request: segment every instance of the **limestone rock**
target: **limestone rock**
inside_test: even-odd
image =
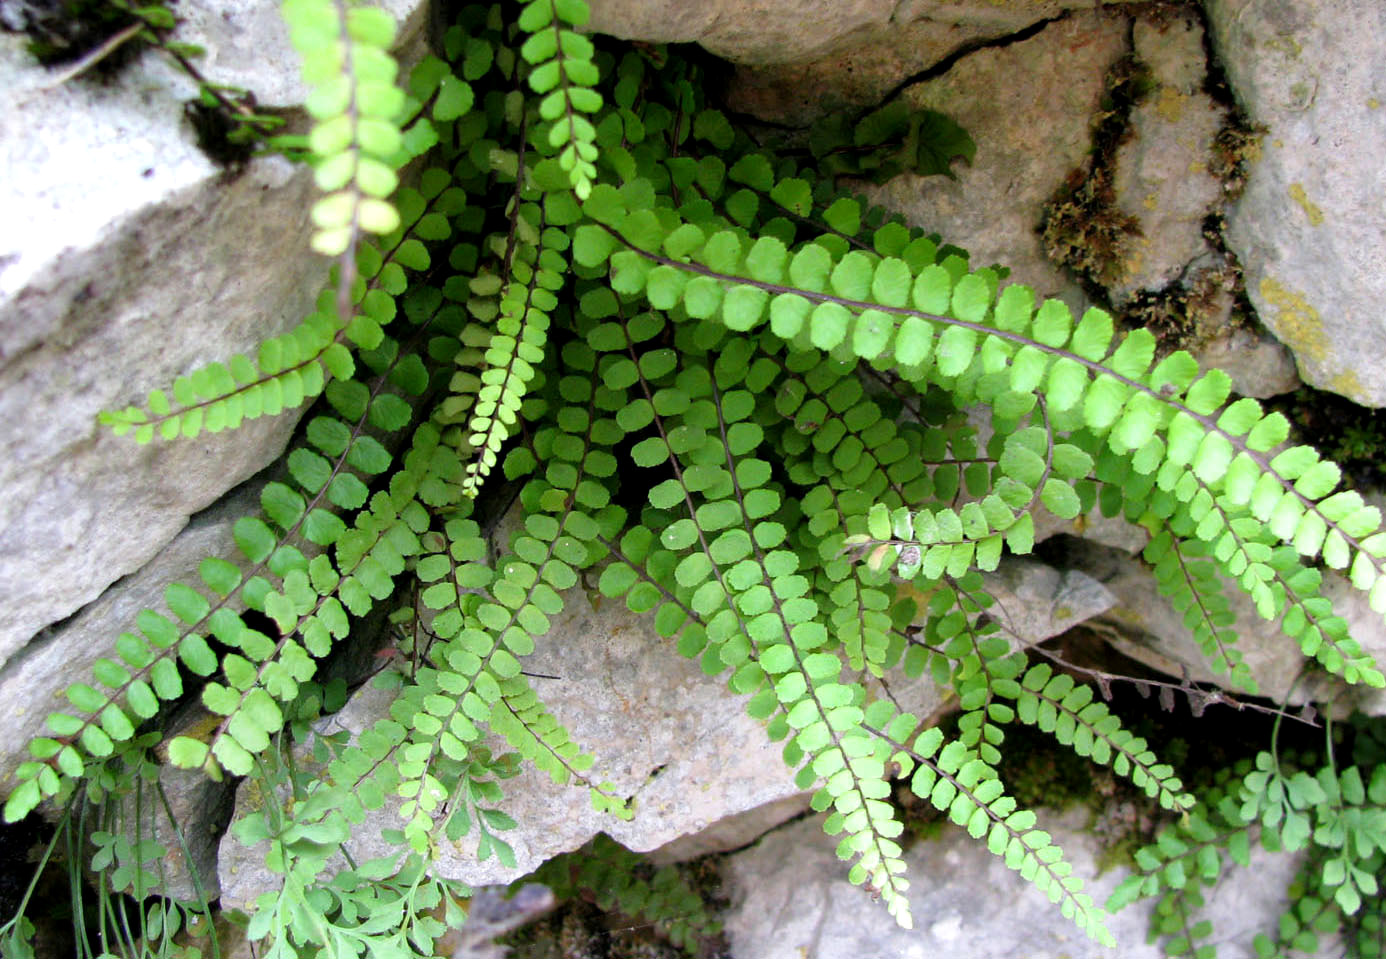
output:
[[[1234,391],[1240,395],[1264,399],[1292,391],[1302,385],[1296,370],[1293,356],[1285,346],[1271,336],[1239,327],[1225,327],[1216,337],[1191,350],[1202,368],[1220,368],[1231,377]]]
[[[1125,553],[1092,543],[1069,542],[1064,561],[1100,582],[1116,599],[1110,608],[1087,622],[1124,654],[1175,677],[1185,675],[1199,683],[1226,686],[1227,676],[1212,671],[1182,616],[1158,591],[1149,566]],[[1226,584],[1231,609],[1236,617],[1237,649],[1241,651],[1261,696],[1276,701],[1286,700],[1295,704],[1334,701],[1344,712],[1354,706],[1372,714],[1386,714],[1386,693],[1362,687],[1348,687],[1322,671],[1300,677],[1306,662],[1296,642],[1281,633],[1278,623],[1260,619],[1246,594],[1233,584]],[[1334,612],[1348,620],[1350,634],[1378,663],[1386,662],[1386,630],[1379,615],[1371,611],[1366,597],[1335,572],[1327,570],[1322,593],[1333,602]]]
[[[26,747],[31,737],[47,734],[45,718],[50,711],[71,709],[63,692],[72,682],[90,682],[93,665],[98,658],[111,656],[117,636],[132,627],[139,611],[145,608],[162,609],[165,586],[176,581],[196,583],[198,564],[209,555],[232,556],[235,549],[231,527],[236,519],[258,510],[259,484],[251,481],[212,508],[197,515],[187,527],[147,565],[126,578],[68,620],[46,631],[0,669],[0,715],[6,717],[6,748],[0,751],[0,793],[7,793],[13,785],[12,776],[18,764],[28,758]]]
[[[1150,72],[1152,80],[1161,87],[1188,96],[1203,88],[1206,79],[1207,69],[1204,48],[1204,30],[1196,18],[1190,15],[1155,22],[1143,19],[1135,21],[1132,28],[1133,51],[1138,59]]]
[[[1253,122],[1267,127],[1259,161],[1251,166],[1244,194],[1229,217],[1227,239],[1245,269],[1247,290],[1265,325],[1295,353],[1303,380],[1369,406],[1386,406],[1386,366],[1361,359],[1386,355],[1386,325],[1379,305],[1386,300],[1386,219],[1379,158],[1386,153],[1386,92],[1379,67],[1386,47],[1386,7],[1375,0],[1209,0],[1205,5],[1214,42],[1232,89]]]
[[[0,416],[8,426],[0,437],[0,639],[1,663],[42,627],[68,616],[119,577],[139,569],[186,524],[188,517],[279,455],[297,413],[255,421],[232,433],[141,447],[96,425],[97,412],[133,403],[203,363],[254,348],[261,339],[287,330],[305,314],[325,277],[326,263],[308,251],[311,173],[274,157],[253,161],[239,175],[218,170],[198,149],[177,92],[148,69],[149,53],[104,87],[80,79],[49,89],[44,71],[30,63],[18,37],[0,36],[0,86],[7,90],[8,105],[0,115],[0,201],[8,226],[0,240]]]
[[[1028,644],[1040,643],[1108,610],[1116,599],[1099,581],[1077,570],[1060,571],[1036,561],[1012,558],[1002,563],[995,572],[986,575],[987,590],[997,602],[990,610],[1006,632]]]
[[[879,187],[866,188],[872,200],[904,214],[909,222],[943,235],[946,240],[969,250],[975,267],[997,262],[1012,268],[1011,280],[1032,285],[1040,296],[1062,295],[1080,307],[1084,305],[1075,284],[1047,258],[1036,230],[1046,203],[1071,170],[1080,165],[1090,146],[1089,120],[1101,101],[1105,71],[1126,52],[1127,25],[1123,17],[1101,12],[1074,13],[1064,20],[1050,24],[1032,38],[1004,47],[980,50],[964,58],[942,76],[910,87],[903,95],[912,107],[945,111],[968,131],[979,147],[972,166],[955,164],[956,180],[904,174]]]
[[[1189,263],[1209,251],[1202,224],[1209,213],[1221,207],[1223,183],[1208,171],[1214,139],[1225,121],[1225,110],[1201,90],[1204,71],[1201,28],[1193,21],[1180,18],[1159,28],[1140,20],[1133,26],[1136,56],[1150,67],[1156,88],[1131,111],[1131,135],[1117,151],[1113,182],[1118,210],[1139,224],[1139,235],[1131,237],[1120,281],[1108,291],[1119,305],[1141,290],[1158,291],[1180,279]]]
[[[658,865],[681,862],[707,855],[738,849],[749,844],[777,826],[807,811],[810,807],[811,793],[797,793],[735,815],[729,816],[695,833],[680,837],[650,853],[651,860]]]
[[[944,23],[926,19],[895,25],[885,34],[875,31],[848,38],[832,53],[789,63],[738,65],[729,85],[728,103],[733,110],[764,120],[804,127],[835,111],[869,109],[904,80],[936,65],[963,48],[990,40],[1005,32],[1004,27],[964,22]]]
[[[652,42],[699,43],[715,54],[738,63],[784,63],[805,60],[832,48],[841,38],[889,23],[897,0],[847,0],[829,5],[801,0],[633,0],[595,0],[588,28],[595,32]]]
[[[983,36],[1000,37],[1071,11],[1092,9],[1090,0],[988,0],[987,4],[940,0],[848,0],[828,5],[809,0],[592,0],[589,30],[625,38],[654,42],[695,42],[733,63],[752,65],[800,64],[856,46],[865,47],[920,22],[934,29],[924,42],[931,48],[950,35],[957,41]]]
[[[261,107],[295,106],[303,102],[307,91],[299,75],[299,57],[291,45],[277,3],[246,3],[235,0],[201,0],[194,4],[182,4],[176,9],[179,20],[175,38],[201,46],[204,52],[197,66],[208,78],[249,90]],[[423,57],[429,4],[422,0],[382,0],[372,4],[389,12],[399,24],[394,52],[405,67]]]
[[[1115,952],[1087,939],[1039,890],[1024,881],[980,843],[950,825],[939,838],[919,842],[905,853],[916,929],[902,931],[864,889],[846,882],[846,867],[834,854],[835,841],[823,834],[820,815],[775,830],[754,847],[731,856],[727,866],[732,906],[724,922],[734,959],[858,959],[869,956],[923,959],[939,956],[965,956],[969,959],[1096,959],[1119,954],[1124,959],[1160,959],[1163,949],[1145,942],[1154,900],[1139,902],[1108,918],[1106,923],[1120,947]],[[1266,853],[1257,847],[1249,868],[1232,866],[1209,901],[1205,915],[1212,917],[1220,958],[1252,959],[1251,939],[1258,930],[1273,929],[1296,864],[1293,857]],[[1053,836],[1099,905],[1127,874],[1122,868],[1098,875],[1102,851],[1092,833],[1084,828],[1082,811],[1063,814],[1040,809],[1040,822]]]

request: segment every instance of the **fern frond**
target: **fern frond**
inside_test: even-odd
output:
[[[598,79],[598,69],[592,61],[595,51],[591,39],[569,28],[582,27],[591,15],[584,0],[530,0],[519,16],[518,25],[529,37],[520,48],[520,54],[531,67],[528,77],[529,86],[541,97],[538,108],[541,118],[549,125],[546,138],[548,145],[557,151],[557,159],[578,199],[586,199],[592,187],[598,151],[595,144],[596,130],[586,115],[596,113],[602,106],[602,97],[594,88]]]
[[[690,233],[671,251],[657,252],[682,229],[677,220],[664,224],[646,210],[628,211],[619,193],[594,191],[586,210],[600,224],[580,227],[574,243],[578,262],[610,262],[613,285],[632,295],[671,282],[675,297],[691,317],[717,317],[732,330],[748,330],[767,322],[778,337],[840,355],[875,361],[889,346],[902,375],[933,381],[964,399],[1028,402],[1025,397],[1041,390],[1056,430],[1084,430],[1104,438],[1107,445],[1184,502],[1192,501],[1203,483],[1234,507],[1248,506],[1255,517],[1306,556],[1327,545],[1334,565],[1352,565],[1354,586],[1374,589],[1386,551],[1386,535],[1376,536],[1381,514],[1352,493],[1332,494],[1340,472],[1307,447],[1292,447],[1270,459],[1264,454],[1286,438],[1283,416],[1263,416],[1255,400],[1242,400],[1224,408],[1230,381],[1217,370],[1199,377],[1197,365],[1185,354],[1173,354],[1152,367],[1153,339],[1138,330],[1113,347],[1112,319],[1092,309],[1076,325],[1064,304],[1052,300],[1036,308],[1027,288],[1012,285],[997,297],[995,275],[930,264],[915,272],[905,262],[852,250],[836,257],[821,243],[809,243],[791,255],[782,245],[761,265],[734,230]],[[1354,656],[1340,665],[1348,681],[1386,682],[1374,668]],[[1046,482],[1062,515],[1077,515],[1072,492]],[[1256,563],[1250,579],[1269,575],[1265,563]],[[761,277],[787,274],[793,287]]]
[[[169,586],[164,597],[175,620],[149,609],[137,617],[138,632],[123,633],[115,647],[120,660],[103,660],[96,674],[107,693],[78,682],[69,691],[69,701],[89,718],[55,712],[47,720],[60,747],[42,757],[50,773],[33,766],[25,772],[41,776],[37,786],[40,798],[61,788],[54,771],[74,779],[86,774],[81,753],[98,760],[112,755],[113,744],[134,735],[130,713],[142,720],[154,716],[161,701],[177,700],[185,689],[178,662],[197,676],[211,676],[219,664],[204,636],[210,634],[236,651],[220,664],[237,678],[209,686],[210,708],[232,720],[253,697],[259,725],[241,717],[236,726],[252,745],[283,725],[273,700],[289,701],[315,669],[306,653],[320,658],[347,629],[346,615],[335,591],[359,612],[371,602],[342,579],[326,554],[308,559],[295,543],[311,548],[333,548],[349,531],[333,511],[364,504],[367,489],[360,476],[384,471],[391,459],[382,445],[364,432],[368,426],[398,430],[411,415],[407,402],[388,388],[421,393],[428,379],[416,357],[396,351],[369,386],[353,379],[334,384],[329,397],[351,421],[320,415],[307,427],[308,444],[289,455],[290,484],[271,481],[260,497],[270,523],[248,516],[235,524],[235,540],[248,568],[215,557],[204,561],[199,570],[205,592],[179,583]],[[249,627],[231,606],[242,602],[301,632],[283,634],[277,642]],[[171,758],[176,764],[195,767],[208,762],[207,744],[186,737],[171,744]],[[249,756],[233,743],[223,747],[244,770]],[[263,686],[274,693],[266,702]],[[277,591],[268,576],[282,584]]]
[[[463,493],[474,497],[497,460],[501,447],[516,427],[523,398],[543,361],[551,310],[557,306],[556,290],[562,287],[567,265],[559,251],[543,245],[539,238],[548,226],[538,204],[521,204],[517,195],[509,240],[502,260],[503,278],[483,273],[471,282],[473,294],[483,294],[498,282],[495,310],[495,330],[487,343],[477,381],[476,399],[472,407],[467,440],[472,456],[463,485]],[[478,313],[475,301],[468,304],[474,315]]]
[[[1118,717],[1102,701],[1094,701],[1091,686],[1076,683],[1066,674],[1055,674],[1045,662],[1031,667],[1020,680],[1016,704],[1016,718],[1055,736],[1059,742],[1097,763],[1111,765],[1116,773],[1127,777],[1168,810],[1184,810],[1192,807],[1195,799],[1183,791],[1182,783],[1170,766],[1159,762],[1144,740],[1123,728]]]
[[[1037,827],[1034,812],[1016,809],[1015,799],[1006,795],[994,769],[958,740],[945,744],[942,732],[935,727],[921,730],[919,720],[909,713],[900,713],[889,701],[879,700],[869,706],[864,713],[863,734],[886,746],[891,760],[901,766],[902,775],[908,776],[911,791],[937,808],[976,839],[985,838],[988,849],[1060,905],[1061,911],[1093,939],[1109,946],[1115,942],[1102,922],[1102,913],[1082,889],[1082,880],[1075,875],[1048,833]]]
[[[311,90],[304,106],[315,121],[308,144],[319,161],[315,174],[319,188],[329,194],[314,205],[312,217],[317,230],[312,247],[327,256],[347,255],[343,262],[343,286],[350,288],[351,251],[359,231],[388,235],[399,226],[399,216],[387,199],[399,183],[390,159],[403,147],[398,118],[405,106],[404,93],[394,85],[398,66],[388,52],[394,38],[396,26],[388,11],[371,7],[348,7],[344,0],[284,0],[282,11],[293,45],[303,59],[302,73]]]
[[[137,442],[150,443],[156,434],[167,440],[235,428],[246,420],[282,413],[320,395],[331,381],[351,380],[357,369],[351,350],[377,350],[384,339],[383,328],[396,318],[399,308],[397,300],[410,286],[406,269],[419,275],[433,266],[426,243],[450,238],[453,218],[464,218],[465,195],[449,185],[449,174],[436,168],[423,172],[418,189],[402,187],[397,197],[400,225],[377,246],[363,239],[355,249],[351,301],[363,311],[348,322],[338,321],[334,294],[330,289],[320,295],[316,311],[290,332],[263,341],[254,358],[237,354],[224,363],[214,362],[176,380],[170,395],[160,388],[150,393],[145,407],[102,412],[98,419],[118,436],[134,431]]]

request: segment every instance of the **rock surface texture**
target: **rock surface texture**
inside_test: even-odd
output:
[[[108,87],[77,80],[50,89],[15,37],[0,37],[0,79],[10,103],[0,116],[0,201],[8,224],[0,240],[0,414],[11,427],[0,440],[0,606],[0,663],[12,655],[39,629],[71,614],[119,577],[141,568],[200,509],[279,455],[296,418],[292,413],[252,422],[233,433],[141,447],[96,425],[98,411],[126,406],[203,363],[252,348],[302,319],[325,277],[325,263],[307,253],[312,175],[276,157],[255,161],[239,174],[224,172],[201,152],[182,114],[182,94],[136,64]]]
[[[1091,144],[1090,119],[1102,100],[1106,70],[1126,52],[1127,20],[1113,13],[1076,13],[1019,42],[967,55],[940,77],[909,87],[903,95],[912,107],[946,111],[971,134],[979,149],[972,165],[954,164],[955,179],[904,174],[866,193],[874,200],[969,251],[976,266],[998,262],[1011,268],[1011,280],[1031,284],[1040,296],[1062,296],[1078,307],[1084,302],[1072,279],[1046,257],[1036,230],[1045,204],[1067,175],[1081,164]],[[1045,122],[1027,122],[1026,117],[1045,117]]]
[[[1144,943],[1153,903],[1147,900],[1109,917],[1107,925],[1121,948],[1113,951],[1085,938],[1044,895],[961,830],[948,826],[939,838],[921,841],[906,853],[916,929],[900,930],[866,891],[847,882],[830,842],[823,837],[820,817],[813,816],[774,831],[751,848],[731,856],[727,867],[732,905],[725,923],[734,959],[856,959],[872,956],[912,959],[952,956],[979,959],[1090,959],[1119,955],[1124,959],[1162,959],[1164,949]],[[1209,898],[1208,914],[1214,916],[1219,959],[1251,959],[1250,940],[1257,930],[1272,929],[1282,906],[1283,889],[1296,868],[1292,858],[1256,851],[1250,868],[1235,867]],[[1079,813],[1060,814],[1043,809],[1039,817],[1085,882],[1085,889],[1100,905],[1126,874],[1117,868],[1098,875],[1101,850]]]
[[[1148,69],[1152,88],[1132,111],[1130,136],[1119,149],[1115,161],[1114,189],[1119,210],[1139,224],[1139,234],[1131,239],[1121,280],[1109,291],[1119,304],[1140,290],[1158,291],[1181,279],[1192,262],[1211,253],[1202,231],[1205,218],[1221,206],[1223,183],[1209,171],[1214,139],[1225,121],[1225,110],[1203,91],[1206,69],[1202,28],[1191,18],[1181,18],[1157,26],[1141,21],[1133,26],[1133,53]]]
[[[1164,297],[1200,300],[1203,359],[1228,368],[1241,393],[1272,397],[1304,380],[1372,406],[1386,406],[1386,209],[1380,158],[1386,153],[1386,6],[1379,0],[1203,0],[1202,5],[1060,0],[592,0],[592,30],[650,42],[693,42],[728,60],[729,106],[792,138],[828,111],[865,111],[891,98],[949,114],[977,143],[974,161],[954,163],[955,178],[907,175],[864,188],[871,198],[1026,283],[1081,310],[1094,298],[1122,308]],[[0,34],[0,212],[0,482],[0,714],[9,721],[0,761],[0,795],[68,684],[84,680],[141,608],[160,608],[167,583],[191,579],[204,556],[234,554],[231,522],[256,508],[258,484],[238,485],[278,457],[296,424],[297,411],[191,442],[140,446],[96,427],[96,412],[129,404],[203,363],[243,351],[299,322],[322,286],[327,265],[308,251],[311,171],[271,157],[223,170],[204,154],[182,112],[192,85],[150,50],[102,84],[84,76],[58,84],[24,52],[21,38]],[[916,932],[901,932],[851,884],[815,816],[780,827],[808,804],[745,702],[653,637],[649,621],[577,590],[526,667],[543,700],[638,811],[630,824],[593,814],[586,793],[527,770],[505,788],[517,867],[475,862],[472,844],[443,845],[439,871],[478,884],[508,881],[601,831],[664,862],[764,841],[730,858],[734,905],[728,927],[736,959],[842,959],[866,956],[1106,956],[982,846],[954,832],[910,850]],[[1189,632],[1137,558],[1145,530],[1092,513],[1071,522],[1040,513],[1036,540],[1065,533],[1081,545],[1045,547],[1056,564],[1010,559],[988,582],[994,614],[1018,642],[1036,643],[1085,621],[1125,652],[1169,673],[1214,682]],[[274,4],[182,0],[178,39],[204,45],[207,76],[248,88],[263,107],[292,107],[304,93]],[[218,834],[232,790],[177,773],[166,780],[202,882],[228,908],[246,908],[275,881],[259,849]],[[1054,198],[1100,174],[1111,179],[1106,209],[1131,224],[1118,278],[1086,285],[1052,257],[1040,232]],[[1282,856],[1237,872],[1213,898],[1222,958],[1248,956],[1250,931],[1272,923],[1293,864]],[[1263,695],[1329,697],[1338,690],[1302,680],[1299,650],[1234,593],[1243,649]],[[1217,77],[1265,137],[1243,150],[1248,176],[1241,196],[1215,162],[1232,108]],[[1364,647],[1386,661],[1386,632],[1361,595],[1331,576],[1326,589]],[[388,713],[389,693],[367,685],[321,728],[357,732]],[[424,52],[433,16],[423,0],[385,0],[398,19],[404,61]],[[1068,816],[1054,829],[1082,875],[1094,876],[1100,850],[1080,819]],[[1111,922],[1125,957],[1157,956],[1144,942],[1148,911],[1134,908]],[[398,825],[394,806],[357,829],[350,850],[360,860],[388,853],[378,827]],[[890,693],[921,716],[951,707],[935,686],[895,682]],[[1130,61],[1148,73],[1147,91],[1119,108],[1113,105],[1113,68]],[[1274,337],[1237,319],[1241,275],[1251,304]],[[1124,133],[1100,148],[1096,130],[1116,110]],[[1386,694],[1375,692],[1352,703],[1386,715]],[[191,873],[170,874],[170,891],[191,894]],[[1099,900],[1120,880],[1113,871],[1091,884]],[[241,810],[260,799],[244,784],[235,799]]]
[[[1374,0],[1207,0],[1213,42],[1233,91],[1253,122],[1266,127],[1259,160],[1252,164],[1245,192],[1229,216],[1227,240],[1245,269],[1247,290],[1265,325],[1294,352],[1304,381],[1369,406],[1386,406],[1386,366],[1358,359],[1386,355],[1386,326],[1380,306],[1386,295],[1386,201],[1379,158],[1386,154],[1386,79],[1380,67],[1386,51],[1386,7]]]
[[[697,43],[715,54],[740,65],[803,64],[828,55],[882,41],[906,29],[928,50],[954,49],[980,37],[997,39],[1058,17],[1068,11],[1092,9],[1088,0],[990,0],[980,3],[951,0],[847,0],[829,5],[807,0],[593,0],[590,29],[624,38],[655,42]],[[915,70],[932,64],[915,60]],[[905,67],[897,80],[914,71]]]

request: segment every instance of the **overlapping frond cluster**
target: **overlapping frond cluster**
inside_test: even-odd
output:
[[[1314,770],[1313,756],[1299,758],[1264,752],[1223,773],[1218,782],[1178,824],[1162,832],[1155,843],[1136,852],[1137,872],[1122,883],[1107,904],[1109,909],[1119,909],[1140,897],[1159,896],[1158,907],[1152,918],[1151,939],[1162,938],[1167,954],[1213,959],[1217,954],[1215,928],[1203,914],[1206,893],[1221,879],[1228,859],[1244,867],[1251,865],[1253,841],[1270,850],[1304,854],[1300,869],[1290,889],[1290,902],[1273,932],[1259,931],[1253,943],[1256,956],[1314,955],[1340,948],[1346,955],[1379,956],[1382,939],[1380,888],[1386,877],[1386,765],[1375,764],[1369,773],[1356,764],[1339,769],[1331,760]]]
[[[322,0],[290,0],[287,12],[315,87],[319,249],[343,256],[331,288],[302,327],[247,356],[207,367],[106,421],[144,441],[230,427],[323,394],[257,515],[236,525],[237,560],[208,559],[198,585],[169,587],[168,614],[146,610],[89,683],[74,684],[5,807],[12,820],[48,797],[119,786],[110,763],[165,706],[194,691],[212,716],[211,731],[167,743],[174,764],[258,777],[285,796],[239,829],[247,842],[268,841],[288,892],[263,897],[253,930],[277,943],[357,948],[361,926],[341,894],[394,867],[351,864],[346,885],[330,883],[331,856],[373,809],[396,808],[411,897],[439,840],[476,836],[479,853],[509,861],[502,785],[517,761],[492,755],[488,732],[557,781],[582,784],[599,810],[633,814],[536,695],[522,669],[583,576],[653,621],[654,631],[744,697],[821,813],[854,882],[872,889],[902,926],[911,923],[892,779],[897,777],[1051,897],[1090,936],[1110,942],[1101,915],[1036,817],[1004,792],[1007,724],[1023,721],[1131,780],[1171,811],[1194,806],[1179,780],[1087,687],[1028,658],[993,615],[981,573],[1033,548],[1035,507],[1069,518],[1098,507],[1151,529],[1147,560],[1217,667],[1246,684],[1221,586],[1231,582],[1321,665],[1351,682],[1386,683],[1320,595],[1314,560],[1342,570],[1386,610],[1382,519],[1309,447],[1285,445],[1289,425],[1180,352],[1158,360],[1145,330],[1118,336],[1107,313],[1071,311],[968,261],[966,254],[836,191],[830,178],[762,151],[703,99],[695,66],[607,48],[574,30],[587,20],[581,0],[465,9],[399,94],[388,92],[388,17]],[[390,714],[351,740],[323,737],[311,773],[276,772],[286,723],[301,739],[318,704],[317,665],[367,612],[396,596],[413,645]],[[865,677],[895,670],[952,688],[962,713],[953,739],[868,693]],[[945,123],[893,113],[859,141],[891,152],[882,164],[936,161],[917,139]],[[473,514],[477,494],[498,470],[518,493],[519,526],[497,543]],[[985,443],[964,411],[979,405],[991,418]],[[1175,876],[1178,842],[1165,840],[1160,868]],[[297,903],[314,902],[327,926],[306,925]],[[392,195],[400,166],[428,153]],[[1330,793],[1360,806],[1346,777]],[[1346,864],[1340,889],[1367,889]],[[244,609],[262,612],[273,628],[248,625]],[[891,138],[910,130],[908,157]]]

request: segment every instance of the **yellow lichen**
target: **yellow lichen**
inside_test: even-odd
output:
[[[1353,400],[1367,392],[1354,370],[1349,369],[1334,374],[1327,384],[1327,389]]]
[[[1324,216],[1320,208],[1310,200],[1302,184],[1297,181],[1289,186],[1289,195],[1304,211],[1311,225],[1316,227],[1324,223]]]
[[[1271,320],[1272,332],[1298,355],[1317,363],[1323,363],[1328,353],[1319,312],[1304,298],[1303,294],[1282,285],[1272,277],[1268,276],[1262,279],[1259,285],[1259,292],[1263,301],[1274,310],[1274,317],[1264,317]]]
[[[1156,110],[1163,119],[1170,123],[1176,123],[1180,120],[1186,103],[1189,98],[1173,87],[1165,86],[1161,90],[1156,106]]]

